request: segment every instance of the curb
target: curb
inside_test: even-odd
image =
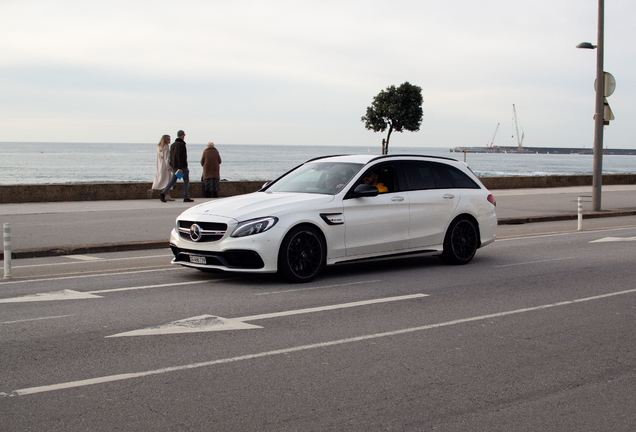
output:
[[[529,223],[574,220],[578,219],[578,214],[574,213],[572,214],[538,216],[534,216],[513,218],[502,218],[498,219],[498,225],[517,225]],[[636,215],[636,210],[622,210],[618,211],[610,211],[588,212],[583,214],[583,219],[590,219],[610,217],[616,217]]]
[[[17,250],[19,251],[12,251],[11,256],[14,259],[35,258],[82,254],[126,251],[146,250],[153,249],[169,248],[169,241],[148,241],[104,244],[98,245],[89,245],[67,246],[51,248]],[[4,253],[0,253],[0,257],[4,259]]]
[[[65,246],[61,247],[37,249],[30,249],[15,251],[11,253],[13,259],[48,257],[81,254],[144,250],[169,248],[169,240],[164,241],[148,241],[91,245]],[[512,218],[502,218],[498,219],[498,225],[518,225],[530,223],[570,220],[576,220],[579,214],[563,214],[559,215],[535,216]],[[584,213],[582,218],[589,219],[611,217],[631,216],[636,215],[636,210],[622,210],[620,211],[605,211]],[[0,252],[0,259],[4,259],[4,253]]]

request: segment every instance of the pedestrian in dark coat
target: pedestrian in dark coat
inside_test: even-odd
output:
[[[205,197],[210,198],[218,198],[220,174],[220,170],[221,158],[219,152],[215,147],[213,142],[209,142],[206,149],[204,151],[201,160],[201,164],[203,168],[203,173],[202,177],[203,183],[203,189]]]
[[[187,153],[186,144],[184,140],[185,134],[184,130],[179,130],[177,134],[178,138],[174,142],[170,148],[170,165],[172,168],[173,174],[169,183],[160,195],[161,202],[166,202],[166,195],[175,184],[179,178],[183,177],[184,187],[184,202],[194,202],[189,196],[189,173],[187,161]]]

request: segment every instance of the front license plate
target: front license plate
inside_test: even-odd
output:
[[[206,264],[206,258],[202,256],[200,256],[190,255],[190,262],[200,264]]]

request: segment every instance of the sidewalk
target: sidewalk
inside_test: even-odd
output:
[[[156,199],[151,200],[94,201],[74,202],[9,204],[0,204],[0,223],[10,223],[13,257],[18,258],[160,248],[168,247],[168,239],[176,218],[186,208],[205,202],[205,199],[195,199],[194,204],[178,201],[163,203]],[[583,209],[585,218],[636,215],[636,185],[603,186],[602,195],[602,212],[591,212],[591,187],[491,190],[497,201],[497,214],[500,225],[519,224],[573,219],[577,218],[577,198],[584,195]]]

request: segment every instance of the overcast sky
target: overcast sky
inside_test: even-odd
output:
[[[391,135],[391,145],[429,147],[486,146],[500,123],[494,145],[517,145],[511,106],[515,103],[519,126],[525,134],[525,146],[566,147],[592,147],[596,51],[574,48],[581,41],[597,42],[597,0],[552,0],[338,1],[90,0],[0,0],[0,58],[0,141],[140,143],[158,142],[161,135],[185,129],[188,143],[319,145],[379,145],[385,134],[366,130],[360,119],[378,91],[408,81],[422,88],[424,117],[420,131]],[[605,147],[636,148],[636,3],[632,0],[607,1],[605,7],[605,70],[616,77],[616,91],[608,100],[617,119],[605,128]]]

